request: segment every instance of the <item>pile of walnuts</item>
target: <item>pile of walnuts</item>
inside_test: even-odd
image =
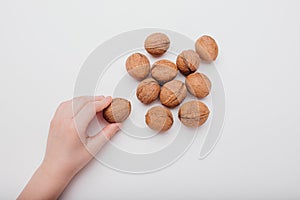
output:
[[[197,40],[195,44],[195,50],[184,50],[178,56],[175,63],[169,60],[163,59],[157,61],[151,65],[149,60],[146,55],[139,53],[135,53],[129,56],[126,61],[126,69],[130,76],[137,80],[141,81],[136,90],[136,95],[140,102],[147,105],[159,98],[160,101],[163,106],[155,106],[149,109],[145,116],[145,123],[152,129],[159,132],[164,132],[171,128],[173,124],[173,118],[172,113],[168,108],[173,108],[181,104],[186,97],[188,92],[199,99],[206,97],[210,93],[211,87],[211,82],[207,76],[197,71],[202,60],[209,63],[217,59],[218,53],[218,47],[215,41],[212,37],[204,35]],[[194,100],[185,103],[179,108],[178,117],[183,124],[188,127],[198,127],[205,123],[208,118],[210,112],[207,106],[202,102],[198,100]],[[122,122],[129,116],[131,108],[130,102],[124,99],[117,98],[113,100],[112,104],[104,110],[103,115],[108,122]],[[153,33],[146,38],[144,46],[148,53],[157,58],[165,53],[170,48],[170,41],[167,35],[160,33]],[[185,77],[185,83],[175,79],[179,70]],[[150,73],[151,78],[148,77]]]

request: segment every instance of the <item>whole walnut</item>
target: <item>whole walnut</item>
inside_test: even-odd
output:
[[[185,99],[187,95],[187,91],[186,87],[184,83],[178,80],[173,80],[169,82],[168,82],[162,86],[160,94],[160,100],[162,104],[170,108],[176,107],[178,105]]]
[[[173,118],[172,114],[170,110],[162,106],[155,106],[148,110],[145,116],[145,119],[146,123],[149,127],[150,128],[156,131],[163,132],[164,132],[171,128],[171,127],[173,123]]]
[[[150,72],[150,63],[147,57],[144,55],[140,53],[134,53],[127,58],[126,63],[126,69],[129,74],[129,75],[138,80],[142,80],[148,76]]]
[[[156,100],[158,98],[160,91],[160,86],[157,81],[152,78],[148,78],[144,80],[138,85],[136,93],[137,98],[143,103],[145,104],[149,104]]]
[[[178,116],[180,120],[185,126],[190,127],[198,127],[205,123],[207,120],[210,112],[207,106],[203,103],[199,101],[190,101],[185,103],[180,107],[180,108],[178,112]]]
[[[194,72],[196,73],[191,74],[186,77],[185,84],[187,88],[187,89],[190,93],[198,98],[203,98],[209,95],[211,88],[211,82],[208,77],[204,74],[198,72]]]
[[[177,76],[178,72],[177,65],[172,62],[168,60],[159,60],[152,65],[151,72],[151,76],[161,84],[163,84],[169,81],[174,79]]]
[[[125,121],[125,119],[127,119],[131,112],[131,104],[128,100],[121,98],[114,98],[109,106],[103,110],[103,117],[107,122],[112,123],[119,123]]]
[[[170,41],[167,35],[166,35],[162,33],[154,33],[150,35],[146,38],[144,45],[145,48],[148,53],[156,57],[161,55],[165,53],[168,49],[170,45]]]
[[[216,59],[218,55],[218,46],[215,40],[212,37],[205,35],[201,37],[196,41],[195,46],[196,51],[199,55],[201,59],[208,62],[212,62],[212,61],[216,60]]]
[[[176,63],[177,67],[182,74],[186,76],[194,72],[198,69],[200,62],[200,58],[198,54],[195,51],[191,50],[186,50],[179,54],[176,61]]]

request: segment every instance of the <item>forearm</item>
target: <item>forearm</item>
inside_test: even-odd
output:
[[[23,200],[29,199],[33,200],[38,199],[57,199],[59,196],[61,194],[72,178],[72,176],[67,175],[69,176],[59,174],[56,172],[52,170],[50,170],[42,164],[36,171],[18,198],[18,199]]]

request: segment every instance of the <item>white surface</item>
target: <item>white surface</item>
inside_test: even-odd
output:
[[[166,169],[152,174],[138,175],[123,174],[107,168],[95,162],[90,163],[73,181],[63,194],[61,199],[92,199],[97,197],[104,199],[245,199],[299,199],[300,171],[300,135],[299,120],[300,116],[299,67],[300,16],[298,11],[299,5],[298,1],[188,1],[147,1],[110,1],[105,3],[100,1],[9,1],[0,1],[0,54],[1,128],[0,153],[1,159],[0,178],[0,199],[12,199],[16,197],[43,158],[49,122],[59,102],[72,97],[75,80],[81,65],[92,50],[100,43],[121,32],[146,27],[157,27],[175,30],[195,39],[205,33],[213,35],[218,41],[220,48],[220,54],[216,64],[223,79],[226,92],[227,111],[223,135],[212,154],[204,160],[197,160],[200,141],[196,141],[188,152],[178,162]]]

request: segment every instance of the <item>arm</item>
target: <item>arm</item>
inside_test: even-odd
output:
[[[98,112],[100,112],[110,104],[112,100],[111,97],[106,97],[101,96],[97,97],[79,97],[61,104],[58,108],[51,122],[47,143],[46,153],[43,161],[17,199],[57,199],[71,180],[93,157],[110,138],[112,138],[119,129],[120,124],[110,124],[108,125],[96,135],[91,137],[87,136],[86,131],[88,125]]]

